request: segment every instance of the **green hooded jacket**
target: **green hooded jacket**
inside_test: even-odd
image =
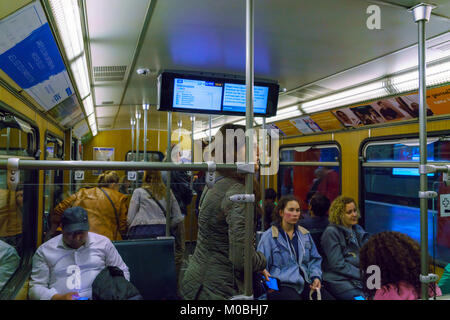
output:
[[[200,211],[198,219],[198,235],[195,251],[190,260],[181,285],[181,293],[184,299],[190,300],[197,299],[201,300],[216,299],[228,299],[235,295],[244,294],[244,257],[245,235],[245,203],[233,203],[228,198],[233,195],[246,193],[244,185],[236,179],[229,177],[222,177],[217,179],[213,188],[205,187],[200,200]],[[263,254],[254,250],[252,260],[253,272],[262,271],[266,266],[266,260]]]

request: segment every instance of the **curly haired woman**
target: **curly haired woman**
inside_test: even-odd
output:
[[[322,235],[321,240],[321,244],[324,255],[322,264],[324,285],[337,300],[350,300],[363,295],[363,285],[361,281],[359,269],[359,249],[368,241],[369,235],[363,228],[357,224],[360,216],[355,201],[351,198],[343,196],[338,196],[332,203],[329,210],[329,224]]]
[[[369,266],[374,265],[379,266],[381,273],[381,289],[368,289],[366,285],[364,289],[368,296],[376,300],[415,300],[419,298],[421,289],[420,276],[421,261],[420,256],[420,248],[419,244],[407,235],[399,232],[391,231],[386,231],[372,236],[366,244],[360,249],[360,266],[363,283],[367,282],[370,275],[365,272]],[[436,285],[436,295],[442,295],[441,290]],[[433,295],[431,286],[429,294]]]

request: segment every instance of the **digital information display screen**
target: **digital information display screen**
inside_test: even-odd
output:
[[[174,108],[193,109],[199,109],[207,111],[209,110],[214,111],[221,111],[222,91],[223,84],[219,83],[204,81],[174,78],[174,85],[173,106]]]
[[[237,84],[225,83],[224,88],[223,111],[246,112],[246,85]],[[253,103],[254,113],[265,113],[267,106],[268,92],[269,88],[260,86],[254,86],[254,90]]]
[[[246,89],[245,80],[232,76],[227,77],[226,75],[216,76],[199,75],[186,73],[170,72],[163,72],[158,77],[158,110],[163,111],[168,111],[211,114],[223,114],[239,116],[245,115],[246,109]],[[253,88],[253,112],[255,116],[264,117],[268,117],[276,115],[278,101],[279,85],[271,81],[267,80],[265,81],[255,81]]]

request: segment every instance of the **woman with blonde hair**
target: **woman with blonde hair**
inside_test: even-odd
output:
[[[114,171],[106,171],[99,176],[97,183],[97,187],[87,188],[83,188],[56,206],[51,216],[51,229],[48,235],[54,236],[61,221],[61,217],[63,213],[67,208],[72,207],[79,206],[85,209],[88,213],[90,231],[107,237],[112,241],[122,240],[126,232],[127,200],[126,196],[122,194],[118,191],[119,187],[119,175]]]
[[[338,196],[332,203],[329,210],[329,224],[322,235],[321,240],[321,244],[323,252],[323,262],[322,266],[324,287],[328,289],[337,300],[349,300],[353,299],[357,296],[363,296],[363,284],[361,280],[359,269],[359,252],[361,247],[368,241],[369,235],[362,227],[357,224],[360,217],[355,201],[351,198],[343,196]]]
[[[152,170],[148,170],[144,172],[142,187],[134,190],[130,203],[127,220],[129,228],[128,237],[131,239],[154,238],[160,236],[165,236],[166,230],[166,219],[167,205],[165,197],[166,195],[166,186],[164,185],[160,171]],[[171,190],[171,229],[184,220],[184,218],[181,213],[180,208]]]

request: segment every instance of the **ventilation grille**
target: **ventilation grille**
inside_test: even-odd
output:
[[[124,78],[126,71],[127,66],[94,66],[93,69],[93,73],[94,81],[122,81]]]
[[[294,96],[299,98],[303,101],[312,99],[316,97],[324,95],[329,93],[333,91],[329,89],[318,85],[312,85],[305,88],[303,88],[289,93],[290,96]]]

